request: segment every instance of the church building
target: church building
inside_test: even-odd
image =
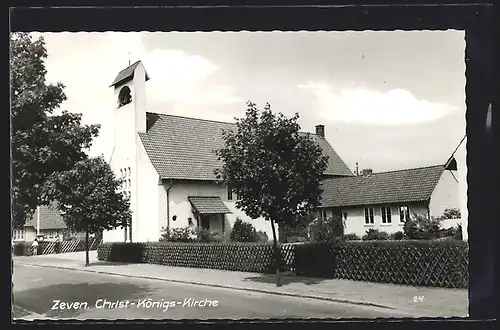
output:
[[[222,187],[216,181],[214,170],[222,165],[214,151],[223,147],[222,130],[234,129],[236,124],[147,112],[146,83],[150,79],[142,63],[138,61],[120,72],[111,85],[116,102],[114,106],[114,143],[110,163],[111,167],[117,176],[125,179],[120,191],[131,199],[132,220],[129,228],[104,231],[103,238],[104,242],[129,241],[137,242],[156,241],[161,237],[162,228],[199,227],[223,234],[229,233],[237,218],[251,222],[257,230],[265,231],[270,239],[272,235],[271,223],[262,219],[251,219],[234,205],[237,197],[230,187]],[[353,176],[354,175],[325,138],[323,125],[317,125],[315,134],[311,134],[329,160],[324,176],[328,178]]]

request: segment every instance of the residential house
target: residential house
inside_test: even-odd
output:
[[[413,215],[419,214],[429,218],[441,216],[446,208],[460,208],[458,181],[456,177],[456,169],[449,164],[375,173],[367,169],[361,175],[341,178],[333,178],[324,180],[322,184],[323,192],[319,216],[326,217],[334,215],[341,216],[345,222],[345,233],[353,233],[362,236],[371,228],[390,233],[402,231],[405,222]]]
[[[116,102],[114,106],[114,144],[110,162],[111,169],[125,181],[119,191],[130,198],[132,215],[132,220],[129,228],[112,230],[103,232],[103,241],[155,241],[159,239],[163,228],[176,228],[190,226],[198,226],[218,233],[229,233],[237,217],[245,221],[251,221],[256,228],[267,233],[268,237],[272,237],[271,224],[263,219],[251,219],[235,206],[236,196],[230,187],[223,187],[216,183],[214,170],[222,165],[214,151],[224,146],[222,131],[236,128],[235,124],[147,112],[146,107],[146,83],[150,78],[140,61],[121,71],[111,85]],[[354,175],[324,137],[325,126],[317,125],[315,134],[311,135],[330,159],[325,173],[325,177],[343,177]]]
[[[67,231],[67,227],[60,213],[60,211],[53,206],[39,206],[36,210],[33,216],[29,219],[26,222],[23,230],[14,230],[13,237],[14,241],[33,241],[37,236],[40,240],[49,241],[54,241],[58,239],[62,240],[64,238]]]

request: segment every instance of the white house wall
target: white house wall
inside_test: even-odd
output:
[[[345,234],[355,234],[361,237],[365,235],[368,230],[374,229],[391,234],[403,230],[404,223],[400,223],[399,207],[398,205],[386,206],[391,208],[391,223],[389,224],[382,223],[381,209],[381,205],[374,206],[365,206],[374,208],[374,224],[365,224],[365,207],[346,207],[342,208],[342,213],[347,213],[347,219],[345,219]],[[408,204],[411,214],[420,214],[427,215],[427,208],[424,203],[420,204],[414,203],[415,204]],[[326,209],[327,217],[332,216],[332,209]]]
[[[261,218],[257,219],[252,219],[243,212],[235,207],[235,201],[228,201],[227,196],[227,188],[219,186],[215,183],[203,181],[174,181],[170,193],[170,211],[170,228],[177,228],[189,226],[188,218],[192,218],[194,224],[196,225],[196,220],[192,212],[192,207],[188,199],[189,196],[217,196],[221,198],[224,203],[232,213],[225,216],[225,228],[226,232],[230,232],[238,216],[242,220],[253,224],[257,230],[265,231],[269,239],[272,239],[272,233],[270,223]],[[211,225],[214,230],[217,225],[212,222]],[[177,216],[176,222],[172,220],[174,215]],[[236,196],[233,193],[233,198]]]
[[[431,196],[429,207],[431,217],[438,217],[444,214],[445,209],[449,209],[453,208],[460,209],[459,189],[459,185],[456,177],[458,172],[445,170],[442,175],[435,188]],[[448,221],[442,224],[447,227],[451,224],[458,222],[456,221]]]

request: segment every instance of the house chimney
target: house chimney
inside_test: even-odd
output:
[[[316,128],[316,134],[321,137],[324,138],[325,136],[325,132],[324,125],[317,125]]]
[[[368,176],[372,174],[373,173],[372,169],[363,169],[362,171],[362,175],[364,176]]]

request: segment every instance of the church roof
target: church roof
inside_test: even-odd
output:
[[[147,113],[148,129],[146,133],[139,133],[140,138],[153,165],[162,179],[201,180],[216,181],[214,170],[221,167],[222,163],[218,159],[215,151],[224,147],[224,142],[222,134],[222,130],[234,130],[236,125],[231,123],[154,113]],[[333,176],[352,176],[352,173],[326,139],[311,133],[310,135],[321,147],[324,154],[330,158],[324,175]]]
[[[137,67],[141,62],[142,61],[137,61],[121,71],[118,74],[114,80],[110,87],[120,84],[122,84],[128,81],[133,79],[135,70]],[[146,74],[146,82],[150,79],[147,73]]]

